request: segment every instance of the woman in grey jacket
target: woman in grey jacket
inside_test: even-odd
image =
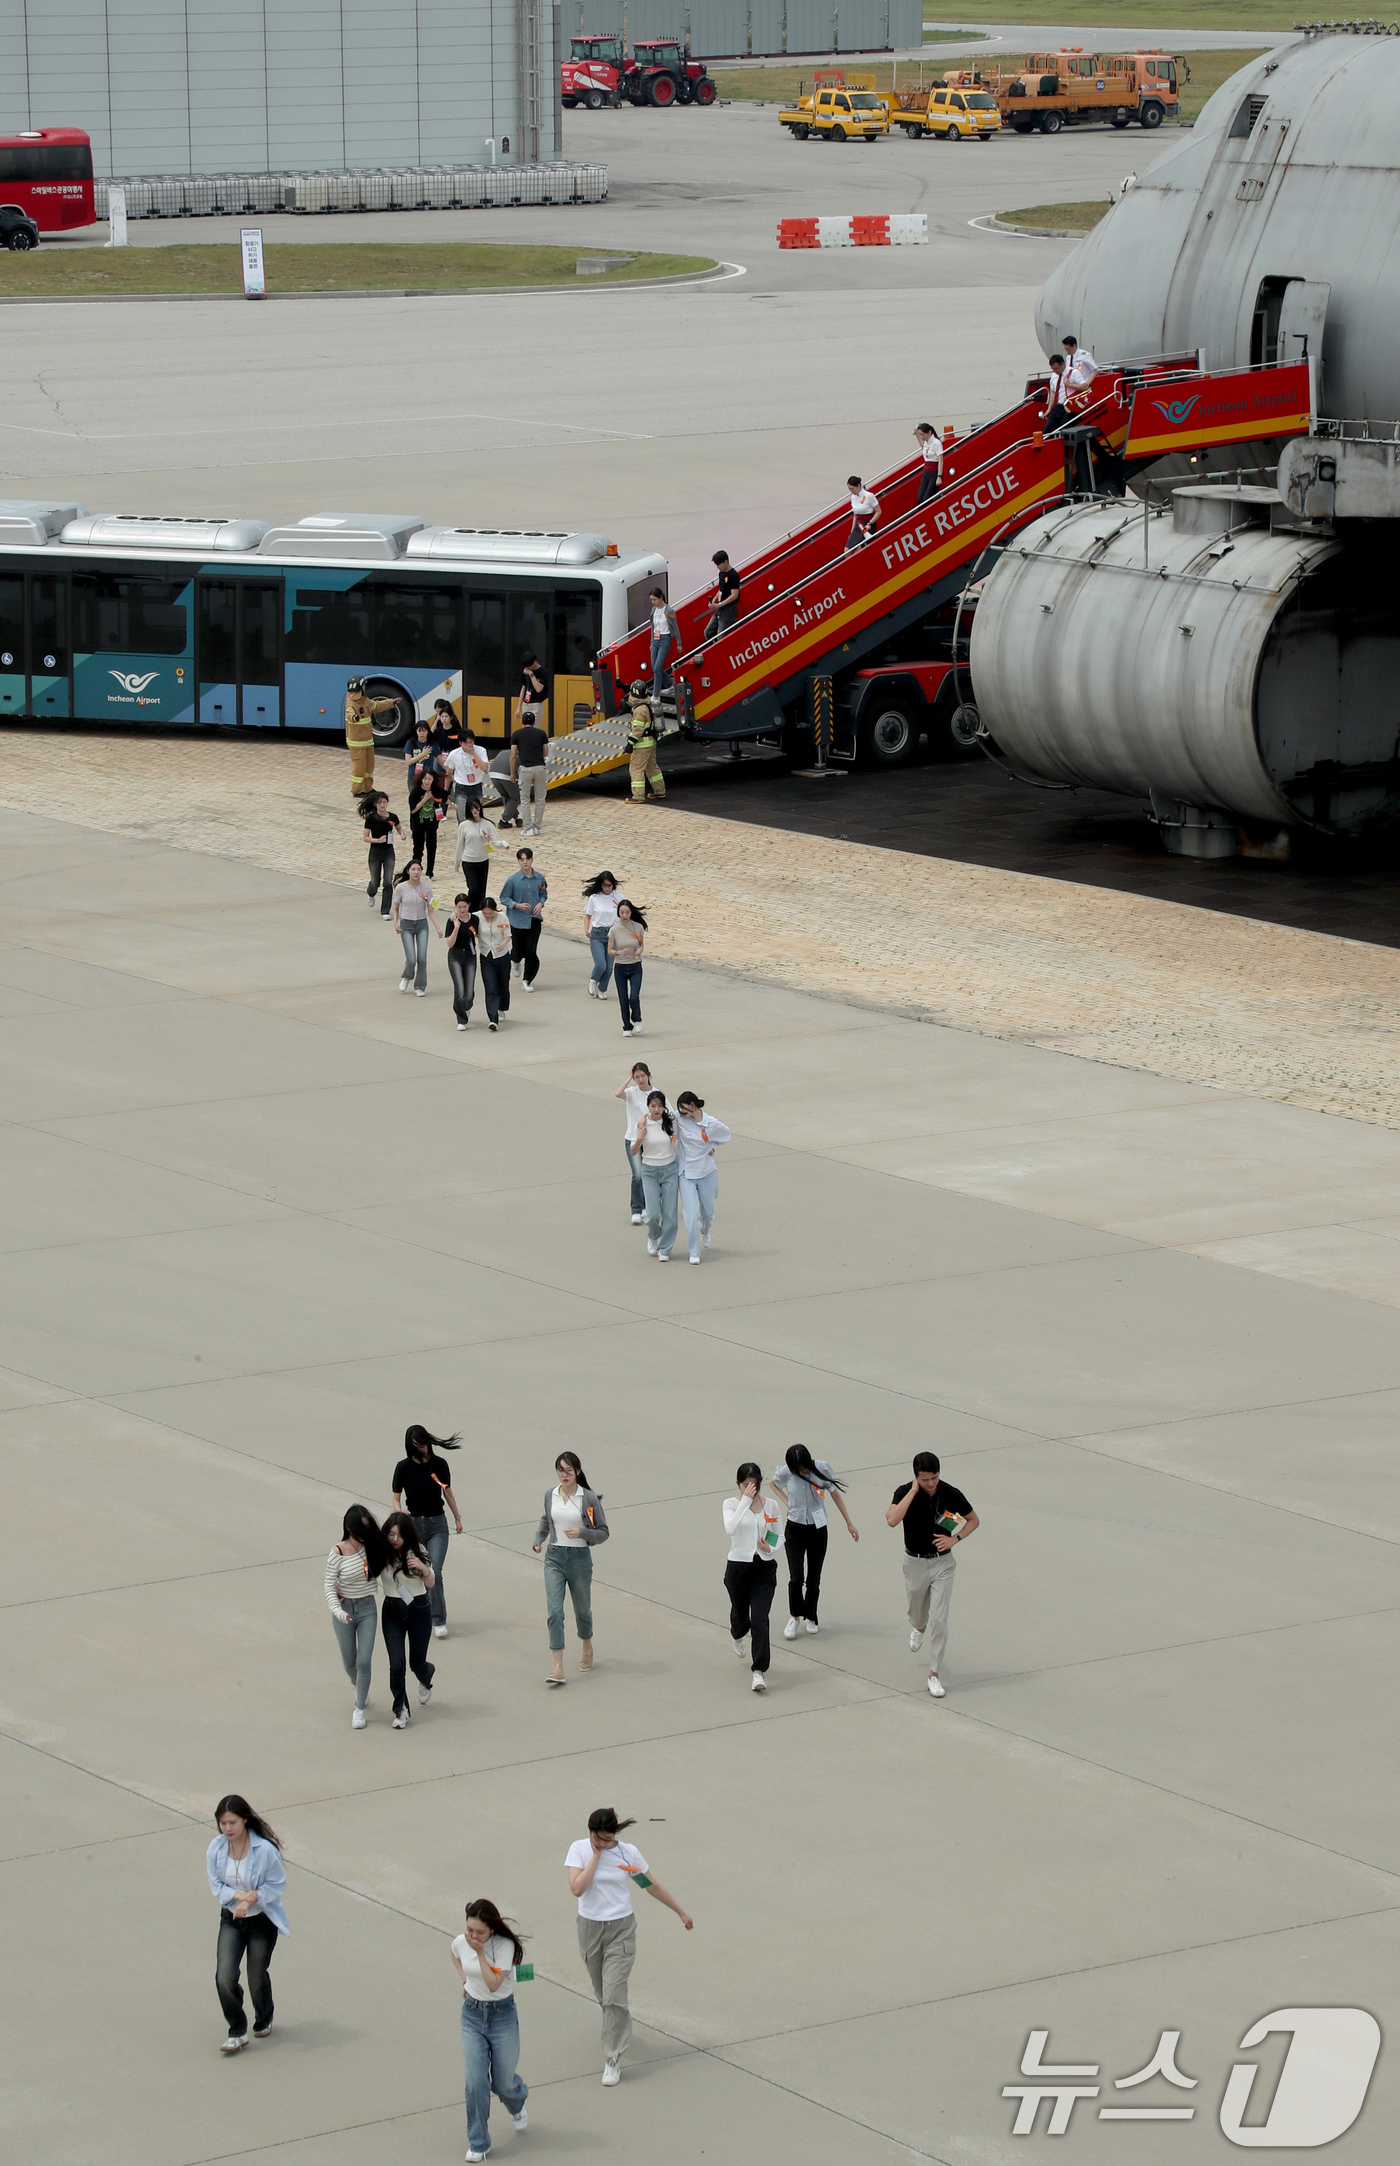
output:
[[[544,1552],[549,1642],[553,1657],[553,1671],[546,1681],[549,1686],[562,1686],[566,1681],[563,1671],[565,1588],[571,1594],[581,1650],[580,1670],[593,1668],[593,1627],[591,1609],[592,1548],[608,1539],[609,1531],[600,1496],[588,1485],[578,1455],[566,1450],[556,1458],[557,1486],[547,1491],[534,1545],[535,1553]]]

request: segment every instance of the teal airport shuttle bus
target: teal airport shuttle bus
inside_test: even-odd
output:
[[[646,622],[651,588],[667,589],[667,561],[655,553],[622,554],[601,535],[436,527],[415,516],[326,513],[278,526],[252,520],[87,513],[80,505],[0,501],[0,719],[246,730],[343,731],[347,684],[358,677],[392,706],[374,717],[377,742],[401,743],[443,697],[482,740],[506,738],[528,651],[543,664],[548,694],[545,727],[560,737],[592,720],[596,654]]]

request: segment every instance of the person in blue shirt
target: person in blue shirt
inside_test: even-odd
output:
[[[207,1880],[221,1910],[216,1963],[216,1985],[229,2033],[219,2050],[234,2055],[248,2044],[248,2025],[239,1973],[245,1959],[254,2017],[253,2038],[265,2039],[272,2030],[274,2008],[268,1967],[279,1935],[290,1933],[283,1899],[287,1879],[277,1836],[241,1795],[231,1793],[220,1800],[215,1810],[217,1834],[207,1851]]]
[[[500,889],[500,902],[506,910],[512,936],[512,976],[523,979],[524,990],[531,991],[539,972],[538,944],[542,927],[543,906],[548,896],[547,883],[543,875],[535,871],[533,853],[528,847],[517,850],[517,871],[507,878]]]

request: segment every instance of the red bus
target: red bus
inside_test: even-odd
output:
[[[53,128],[0,137],[0,213],[11,212],[6,228],[16,226],[15,211],[43,232],[56,232],[85,226],[96,222],[91,143],[85,131],[68,128]],[[6,232],[6,245],[14,245]]]

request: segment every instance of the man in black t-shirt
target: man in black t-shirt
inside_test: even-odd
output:
[[[978,1527],[978,1517],[965,1495],[957,1487],[940,1479],[940,1460],[932,1452],[919,1452],[912,1461],[913,1480],[898,1486],[885,1516],[890,1527],[902,1527],[904,1538],[904,1572],[908,1603],[911,1652],[919,1650],[926,1628],[929,1632],[929,1693],[936,1698],[945,1696],[939,1673],[946,1645],[954,1569],[953,1548]]]
[[[716,568],[717,582],[711,597],[714,607],[705,629],[704,638],[708,640],[733,627],[738,618],[741,589],[740,577],[731,564],[727,552],[720,550],[715,553],[712,560]]]
[[[547,784],[548,737],[534,720],[517,727],[512,740],[511,749],[512,760],[511,777],[519,786],[525,834],[539,835],[542,831]]]

